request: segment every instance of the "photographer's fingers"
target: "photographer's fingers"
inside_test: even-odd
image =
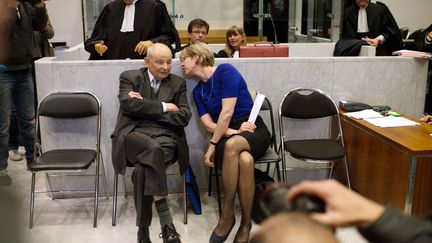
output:
[[[335,227],[338,226],[343,226],[334,218],[336,217],[332,217],[332,214],[327,212],[328,213],[311,213],[310,216],[315,220],[323,224]]]
[[[383,206],[368,199],[350,190],[336,181],[332,180],[326,180],[324,181],[309,181],[303,182],[291,188],[287,196],[289,201],[290,200],[301,194],[306,194],[318,196],[325,202],[326,206],[325,205],[326,212],[321,214],[313,214],[315,219],[322,223],[333,226],[355,226],[366,227],[375,221],[382,214],[384,210]]]
[[[325,190],[322,189],[324,189],[327,182],[328,181],[304,181],[300,183],[291,187],[287,195],[288,200],[291,200],[298,196],[298,195],[303,194],[318,196],[319,197],[325,201]]]

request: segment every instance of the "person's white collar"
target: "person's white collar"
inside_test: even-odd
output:
[[[122,26],[120,31],[123,32],[133,32],[134,30],[134,26],[135,8],[135,4],[137,1],[138,0],[134,0],[132,4],[128,5],[125,6],[124,12],[124,16]]]

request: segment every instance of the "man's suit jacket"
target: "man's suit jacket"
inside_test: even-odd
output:
[[[127,135],[141,122],[147,126],[169,129],[175,133],[178,144],[178,159],[182,175],[189,164],[189,152],[184,129],[187,125],[191,116],[186,94],[186,83],[184,79],[171,73],[166,79],[162,80],[159,89],[159,96],[157,100],[153,100],[149,98],[153,90],[150,85],[147,68],[142,68],[138,70],[132,70],[123,72],[120,76],[120,88],[118,97],[120,102],[120,107],[115,130],[111,136],[112,140],[112,160],[115,171],[120,174],[124,174],[126,169],[127,163],[124,145],[124,141]],[[178,105],[179,111],[163,113],[161,102],[172,103]],[[139,92],[144,99],[130,98],[128,94],[131,91]]]

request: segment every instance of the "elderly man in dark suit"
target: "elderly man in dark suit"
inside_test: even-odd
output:
[[[189,154],[184,129],[187,125],[191,116],[186,94],[186,82],[182,78],[170,73],[172,58],[172,53],[166,45],[157,42],[149,48],[145,60],[146,68],[135,70],[125,71],[120,76],[120,86],[119,95],[120,107],[116,127],[112,137],[112,158],[115,171],[120,174],[125,174],[127,162],[134,164],[135,168],[132,175],[134,186],[135,203],[137,214],[136,223],[138,227],[138,242],[150,242],[149,232],[152,216],[152,204],[154,200],[160,220],[162,231],[163,242],[181,242],[173,224],[166,199],[167,191],[167,185],[165,173],[165,167],[178,159],[182,174],[188,165]]]

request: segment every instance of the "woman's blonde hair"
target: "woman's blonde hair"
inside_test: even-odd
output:
[[[197,56],[196,64],[199,64],[203,66],[213,66],[215,61],[214,58],[213,53],[210,49],[207,44],[201,42],[197,42],[197,43],[192,44],[182,50],[180,54],[180,60],[183,60],[189,57],[193,58]]]
[[[226,35],[226,46],[224,49],[228,57],[233,57],[233,55],[236,50],[230,45],[229,38],[232,35],[241,35],[243,38],[240,44],[240,46],[246,46],[247,43],[246,38],[245,32],[243,28],[239,26],[235,25],[234,25],[227,30]]]

